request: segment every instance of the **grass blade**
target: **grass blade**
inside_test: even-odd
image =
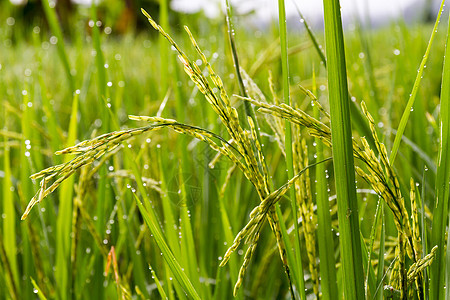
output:
[[[379,198],[378,201],[374,219],[370,235],[370,239],[369,248],[365,253],[368,253],[368,255],[367,263],[363,253],[363,257],[364,263],[365,265],[367,264],[365,282],[365,290],[366,296],[367,298],[369,294],[368,291],[370,285],[370,292],[371,291],[374,295],[375,291],[375,284],[373,281],[371,287],[370,284],[371,274],[370,275],[371,270],[373,274],[373,268],[370,262],[371,262],[371,255],[373,251],[373,246],[376,234],[377,231],[376,231],[380,217],[381,211],[383,208],[382,204],[383,202],[381,198]],[[362,246],[364,249],[364,243],[363,245],[364,240],[362,238]],[[375,279],[372,280],[375,281]]]
[[[424,203],[425,195],[425,188],[426,184],[422,184],[422,188],[421,195],[419,198],[420,207],[421,221],[420,219],[421,229],[422,251],[422,257],[424,253],[428,253],[427,241],[429,240],[428,238],[427,229],[427,225],[425,217],[425,201]],[[428,296],[429,286],[428,274],[428,270],[424,268],[423,275],[423,294],[427,296]],[[427,172],[425,172],[429,169],[424,168],[422,179],[422,182],[425,183],[426,182],[426,178]],[[447,258],[449,257],[448,255]]]
[[[367,266],[365,276],[365,287],[367,287],[366,291],[365,289],[366,295],[366,299],[370,299],[369,294],[369,290],[371,293],[375,293],[376,287],[376,283],[375,274],[371,262],[370,264],[371,258],[371,249],[369,249],[374,245],[373,244],[368,246],[371,247],[368,249],[365,244],[363,235],[361,233],[360,237],[361,243],[361,251],[362,261],[364,266]],[[369,242],[373,243],[373,239]]]
[[[433,213],[433,219],[430,249],[436,245],[438,246],[436,254],[435,261],[431,266],[430,275],[431,279],[430,284],[430,299],[444,299],[445,291],[445,274],[449,275],[448,265],[446,269],[445,236],[449,205],[450,158],[450,88],[450,63],[449,59],[450,55],[450,21],[449,19],[443,69],[440,105],[440,134],[439,157],[437,166],[436,189],[436,201]]]
[[[317,230],[317,236],[319,248],[321,287],[322,295],[323,299],[332,299],[333,296],[339,294],[336,278],[336,263],[334,255],[334,247],[331,222],[330,209],[327,187],[326,170],[324,164],[316,164],[316,192],[317,214],[317,221],[318,225]],[[325,145],[317,138],[315,139],[316,145],[317,162],[324,159],[323,149]],[[314,107],[314,117],[319,120],[320,116],[320,112],[316,105]],[[316,84],[314,71],[313,74],[313,91],[315,94]]]
[[[298,6],[296,2],[294,1],[295,6],[298,13],[300,17],[300,22],[303,23],[306,30],[310,39],[312,42],[316,51],[320,58],[321,61],[326,69],[326,60],[324,52],[322,47],[319,43],[312,30],[306,19],[305,19]]]
[[[13,186],[11,180],[12,173],[11,172],[10,149],[8,138],[4,136],[4,144],[5,146],[3,156],[3,170],[4,170],[2,186],[3,192],[2,194],[3,198],[1,202],[3,223],[2,224],[3,236],[2,241],[4,249],[5,247],[6,259],[8,260],[12,277],[8,279],[15,284],[13,286],[19,286],[19,273],[17,261],[16,221],[17,217],[14,205],[13,190],[12,191]]]
[[[1,241],[2,243],[1,247],[5,254],[3,258],[5,266],[3,269],[8,269],[4,273],[10,294],[13,299],[17,299],[18,295],[15,293],[18,293],[17,289],[19,282],[17,264],[16,227],[16,216],[14,207],[14,203],[12,191],[10,155],[10,148],[8,144],[8,138],[4,136],[4,144],[5,146],[4,150],[3,169],[4,171],[2,183],[2,187],[3,191],[2,196],[3,221]]]
[[[59,296],[63,299],[69,299],[70,283],[70,272],[71,268],[70,257],[72,221],[72,203],[74,182],[75,178],[72,176],[62,183],[60,187],[59,206],[57,220],[57,229],[56,234],[57,238],[56,255],[56,261],[55,276],[57,283]],[[77,127],[78,123],[77,119],[78,109],[78,103],[79,93],[74,93],[72,105],[70,121],[66,145],[69,146],[74,145],[77,137]],[[67,155],[63,161],[67,162],[72,158],[71,155]]]
[[[92,41],[95,54],[95,61],[97,80],[97,97],[96,102],[100,103],[100,111],[102,131],[107,132],[111,130],[111,119],[109,109],[105,100],[110,98],[107,87],[107,79],[105,59],[102,47],[100,30],[101,22],[98,17],[97,7],[98,3],[92,2],[90,9],[91,20],[93,21],[92,34]],[[99,199],[96,209],[97,222],[96,223],[96,228],[99,233],[102,232],[107,221],[107,214],[111,209],[112,204],[110,199],[113,199],[111,188],[107,175],[106,166],[103,165],[99,170],[99,177],[97,193],[97,199]],[[103,257],[97,256],[94,267],[94,274],[92,280],[93,286],[100,285],[103,281]],[[105,290],[97,289],[92,293],[92,297],[99,298],[105,297]]]
[[[431,47],[435,37],[440,19],[442,13],[445,0],[442,0],[441,5],[437,18],[426,50],[420,65],[409,99],[405,108],[399,124],[389,159],[391,166],[394,163],[402,138],[404,132],[416,97],[427,61],[430,53]]]
[[[139,199],[136,194],[134,194],[136,202],[144,220],[154,237],[156,242],[162,253],[162,256],[177,280],[191,299],[200,299],[199,295],[186,275],[164,239],[164,235],[160,229],[158,221],[152,217],[144,207],[142,203]]]
[[[290,105],[289,82],[288,56],[287,49],[288,46],[287,41],[286,14],[284,0],[278,0],[279,20],[279,29],[280,35],[281,57],[282,73],[283,83],[283,93],[284,103]],[[303,270],[300,247],[298,220],[297,214],[298,210],[296,198],[295,187],[291,187],[289,193],[290,193],[291,205],[294,223],[294,242],[295,266],[290,266],[297,269],[299,275],[297,279],[298,280],[297,287],[300,293],[301,299],[305,299],[306,298],[304,285]],[[291,123],[287,119],[285,122],[285,143],[286,163],[288,178],[293,178],[294,176],[293,160],[292,137],[292,130]]]
[[[449,265],[450,267],[450,239],[447,238],[446,258],[446,265],[447,267],[445,273],[445,286],[448,287],[450,286],[450,271],[448,267]],[[450,291],[449,293],[447,288],[446,290],[446,295],[445,295],[447,300],[450,299]],[[450,220],[449,218],[449,222],[448,226],[450,226]]]
[[[187,202],[187,197],[186,184],[185,179],[183,175],[184,169],[182,168],[182,164],[180,164],[179,175],[180,185],[180,206],[180,231],[182,238],[180,244],[180,250],[185,268],[186,272],[189,276],[189,277],[193,282],[194,287],[201,293],[202,298],[206,298],[206,288],[200,284],[200,275],[198,271],[199,265],[196,254],[196,249],[194,239],[193,229],[192,229],[190,213]]]
[[[161,297],[161,299],[168,299],[164,290],[154,270],[149,263],[149,268],[151,272],[152,276],[153,281],[154,280],[157,287],[157,289]]]
[[[47,299],[37,284],[33,278],[30,278],[31,281],[34,288],[34,291],[33,292],[37,294],[39,299],[42,300],[47,300]]]
[[[380,216],[381,226],[380,243],[378,257],[377,275],[376,282],[376,289],[373,296],[374,299],[381,300],[383,299],[383,293],[382,289],[383,283],[384,267],[385,245],[385,227],[384,206],[384,202],[380,200]]]
[[[358,210],[356,192],[354,163],[352,151],[352,137],[346,66],[345,60],[344,41],[339,1],[331,0],[324,0],[324,12],[326,47],[326,53],[328,65],[328,82],[331,122],[335,182],[338,206],[338,214],[340,238],[341,259],[344,282],[344,295],[346,299],[364,299],[364,278],[362,264]]]

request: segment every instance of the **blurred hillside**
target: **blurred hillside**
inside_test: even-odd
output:
[[[45,1],[49,1],[50,7],[55,7],[59,21],[66,37],[72,36],[73,31],[79,29],[79,22],[84,22],[85,27],[89,30],[89,20],[94,19],[101,20],[103,24],[102,28],[108,27],[107,32],[117,35],[139,32],[148,24],[144,18],[140,18],[140,8],[145,7],[157,20],[161,1],[157,0],[135,0],[113,1],[99,1],[95,11],[96,17],[93,19],[90,1],[55,0],[32,0],[16,1],[0,1],[0,20],[6,20],[6,25],[15,25],[16,30],[30,31],[36,26],[45,31],[48,27],[44,9]],[[170,18],[176,18],[176,14],[171,11]],[[167,5],[170,7],[170,0],[165,0]],[[1,25],[0,30],[3,32],[4,24]]]

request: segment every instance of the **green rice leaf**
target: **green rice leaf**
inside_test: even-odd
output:
[[[33,278],[30,278],[30,279],[35,290],[34,291],[35,295],[36,293],[38,297],[40,300],[47,300],[47,299],[37,284]]]
[[[445,55],[443,67],[440,108],[440,135],[439,156],[437,166],[436,189],[436,200],[433,212],[433,219],[430,249],[436,245],[438,246],[436,254],[435,261],[431,266],[430,275],[431,279],[430,284],[430,300],[444,299],[445,293],[445,275],[450,276],[446,259],[447,253],[445,250],[445,239],[449,205],[450,158],[450,63],[449,59],[450,55],[450,19],[448,25]],[[442,10],[442,5],[439,14],[439,17]]]
[[[435,37],[440,19],[442,13],[445,0],[441,1],[441,5],[434,27],[429,40],[427,48],[424,55],[417,73],[415,81],[410,95],[399,124],[389,159],[391,165],[393,165],[406,127],[408,120],[412,110],[413,106],[420,84],[427,61],[430,53],[431,47]]]
[[[288,56],[287,50],[288,46],[287,37],[285,4],[283,0],[278,0],[279,20],[280,43],[281,51],[281,57],[283,92],[284,103],[291,105],[289,90],[289,79]],[[296,284],[300,293],[301,299],[305,299],[303,271],[299,235],[299,229],[297,219],[298,219],[297,214],[298,210],[296,198],[295,188],[294,186],[289,189],[292,212],[294,223],[294,229],[295,227],[293,244],[294,246],[295,264],[291,265],[291,269],[294,268],[299,271]],[[288,178],[292,178],[294,175],[293,160],[292,137],[292,128],[291,122],[285,120],[285,143],[286,163]],[[294,298],[292,290],[292,297]]]
[[[346,64],[344,46],[344,41],[339,1],[329,0],[324,0],[324,12],[326,48],[330,110],[334,168],[338,210],[342,272],[344,283],[344,298],[349,299],[364,299],[364,280],[361,251],[358,210],[356,192],[354,162],[352,152],[352,135],[350,113],[350,103],[348,94]]]
[[[317,221],[317,236],[319,248],[321,286],[323,300],[324,299],[332,299],[333,296],[339,294],[336,277],[336,262],[334,254],[334,243],[330,243],[334,241],[332,231],[330,209],[330,205],[327,188],[326,170],[324,164],[316,164],[316,185]],[[323,160],[324,156],[323,152],[324,146],[319,138],[315,138],[316,147],[317,161]],[[318,120],[320,120],[320,114],[317,104],[314,107],[314,117]],[[313,93],[316,89],[315,74],[313,71]]]
[[[176,258],[173,254],[165,240],[164,235],[159,226],[158,221],[149,214],[147,210],[144,206],[139,198],[134,193],[135,200],[141,214],[145,222],[151,233],[152,233],[165,261],[174,275],[177,280],[191,299],[201,299],[191,282],[182,269]]]

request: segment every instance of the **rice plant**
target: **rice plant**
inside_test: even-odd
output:
[[[71,100],[67,107],[56,105],[45,77],[39,29],[33,34],[35,59],[42,63],[25,74],[36,72],[36,81],[28,74],[19,94],[20,108],[7,99],[2,106],[3,122],[2,165],[2,229],[0,237],[0,288],[7,299],[50,298],[192,299],[269,298],[313,299],[442,299],[447,296],[448,275],[448,188],[450,173],[447,163],[449,77],[447,51],[432,51],[449,40],[437,35],[444,4],[443,0],[428,42],[419,57],[407,52],[395,61],[393,75],[379,75],[371,68],[355,71],[352,54],[358,38],[344,38],[339,1],[324,0],[325,48],[299,12],[307,31],[304,37],[310,44],[302,54],[317,63],[306,66],[309,79],[293,83],[292,74],[305,71],[295,65],[297,57],[288,44],[293,35],[286,26],[284,0],[278,0],[279,20],[275,48],[268,47],[256,61],[244,54],[243,30],[237,30],[231,6],[227,1],[225,40],[231,49],[229,66],[224,46],[221,53],[186,25],[183,34],[170,34],[166,1],[160,8],[160,26],[144,8],[142,14],[161,37],[150,50],[154,60],[139,64],[145,74],[159,67],[163,78],[154,75],[151,91],[144,91],[144,82],[126,82],[122,55],[109,50],[97,24],[95,4],[89,12],[93,22],[91,56],[87,66],[73,62],[70,47],[65,46],[54,8],[45,0],[45,13],[57,43],[55,47],[65,79],[58,93]],[[399,73],[423,55],[416,75],[414,67],[410,80],[397,87]],[[0,90],[3,95],[12,95],[12,84],[5,75]],[[392,97],[381,104],[374,101],[388,89]],[[88,98],[90,79],[94,78],[96,99]],[[414,105],[433,95],[432,103],[421,103],[422,110],[413,110]],[[426,122],[431,131],[429,136],[417,125]],[[436,93],[432,88],[434,79],[442,82]],[[422,144],[422,139],[432,140],[432,147]],[[266,68],[272,59],[279,68]],[[414,43],[403,33],[403,43]],[[149,54],[138,52],[139,62]],[[130,102],[133,97],[143,97],[135,104]],[[371,81],[357,86],[365,76]],[[80,123],[80,116],[93,122]],[[180,65],[187,77],[178,73]],[[368,38],[381,38],[368,32]],[[81,57],[82,45],[75,52]],[[378,89],[373,94],[364,89]],[[236,94],[229,92],[236,86]]]

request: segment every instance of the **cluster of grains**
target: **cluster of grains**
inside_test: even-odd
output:
[[[142,177],[141,179],[144,184],[148,187],[154,190],[160,194],[165,194],[165,193],[161,188],[161,184],[160,182],[153,179],[152,178]],[[132,180],[130,181],[135,181],[136,179],[132,172],[128,170],[116,170],[118,171],[108,173],[108,177],[115,178],[126,178]]]
[[[117,131],[105,134],[92,139],[81,142],[76,145],[57,152],[56,154],[74,154],[78,156],[66,163],[51,167],[32,175],[30,179],[38,179],[43,178],[40,183],[40,188],[29,203],[22,217],[22,220],[26,218],[33,207],[56,189],[62,182],[73,174],[82,167],[90,164],[96,160],[113,153],[124,142],[138,135],[164,128],[170,128],[177,132],[191,136],[205,142],[213,149],[225,154],[231,151],[224,148],[234,148],[227,141],[211,132],[197,127],[179,123],[173,120],[156,117],[128,116],[133,120],[152,122],[153,124],[148,126],[125,130]],[[160,192],[161,190],[154,181],[148,180],[151,187]],[[222,147],[211,139],[215,138],[219,140],[226,146]],[[130,176],[121,172],[113,175],[125,177]],[[90,173],[91,174],[97,171],[98,167],[93,169]],[[47,185],[53,180],[53,182],[48,188]]]
[[[30,201],[21,218],[23,220],[27,217],[33,207],[51,193],[65,180],[83,166],[88,165],[106,154],[111,152],[121,145],[122,142],[142,133],[158,129],[158,126],[148,126],[129,130],[125,130],[104,134],[93,139],[81,142],[76,145],[57,152],[56,154],[76,154],[77,156],[68,162],[48,168],[30,176],[31,179],[38,179],[43,178],[40,182],[40,187],[35,195]],[[48,187],[47,186],[53,179],[53,183]]]
[[[22,217],[26,218],[33,207],[56,189],[62,182],[81,168],[101,158],[105,159],[114,153],[123,142],[138,135],[163,128],[169,128],[177,132],[191,136],[205,142],[219,154],[210,164],[211,168],[220,156],[227,156],[234,164],[228,172],[222,191],[226,188],[228,182],[234,170],[238,167],[255,188],[261,201],[250,213],[250,220],[236,236],[231,246],[225,254],[220,266],[224,266],[243,240],[248,245],[234,290],[235,296],[240,286],[257,245],[263,224],[267,220],[276,238],[279,253],[289,280],[290,276],[285,246],[282,237],[280,224],[275,209],[275,205],[295,183],[296,198],[301,216],[311,276],[315,294],[319,296],[319,279],[316,261],[315,229],[316,221],[312,199],[309,175],[308,155],[306,143],[301,134],[301,128],[306,128],[311,136],[318,138],[327,146],[331,148],[331,131],[328,126],[300,110],[285,104],[280,104],[275,95],[272,82],[270,86],[275,104],[267,103],[262,92],[246,73],[242,72],[246,82],[250,97],[235,96],[258,107],[260,112],[265,114],[266,120],[274,133],[281,150],[285,153],[283,119],[289,120],[294,126],[293,155],[295,176],[275,191],[271,191],[268,172],[254,119],[248,117],[249,130],[244,130],[240,123],[237,110],[232,106],[221,79],[215,72],[187,27],[185,29],[195,49],[206,67],[208,74],[204,75],[198,65],[188,58],[171,37],[143,10],[150,24],[163,35],[177,52],[186,72],[219,117],[230,136],[227,140],[205,129],[158,117],[128,116],[133,120],[151,122],[148,126],[105,134],[60,151],[55,154],[73,154],[77,156],[66,163],[51,167],[32,175],[31,179],[41,179],[38,191],[30,201]],[[366,171],[356,166],[356,172],[370,184],[375,192],[383,199],[393,213],[398,233],[398,238],[395,250],[395,260],[390,282],[392,289],[399,289],[402,295],[414,281],[418,293],[423,290],[423,269],[431,264],[435,255],[436,247],[432,249],[430,254],[422,258],[422,247],[420,237],[417,203],[414,190],[414,181],[411,182],[412,229],[397,177],[389,162],[385,146],[379,141],[375,128],[375,123],[363,102],[362,109],[368,120],[375,143],[378,157],[371,148],[365,138],[361,138],[361,146],[353,141],[353,155],[364,163]],[[311,92],[301,87],[303,93],[310,97],[321,112],[330,117]],[[80,179],[91,178],[97,167],[89,172],[84,167]],[[157,182],[148,178],[149,185],[158,192],[163,193]],[[88,180],[81,180],[77,193],[82,196]],[[75,204],[82,218],[86,218],[87,214],[75,198]],[[133,177],[129,172],[121,171],[109,175],[120,177]],[[405,266],[406,252],[413,262],[407,273]],[[103,249],[99,236],[100,249]]]
[[[289,120],[292,123],[308,129],[310,135],[319,139],[323,142],[326,146],[331,147],[331,131],[329,127],[306,113],[300,110],[295,109],[287,104],[282,103],[278,105],[262,102],[249,98],[237,96],[239,98],[243,100],[247,101],[251,103],[257,107],[259,107],[258,111],[266,114],[270,114],[275,116]]]
[[[296,124],[293,128],[293,151],[294,173],[301,173],[304,168],[305,172],[295,183],[295,194],[302,222],[302,228],[305,239],[310,273],[313,284],[314,294],[319,295],[319,281],[318,270],[316,260],[316,242],[315,231],[317,219],[314,213],[314,207],[311,194],[311,189],[309,171],[307,168],[309,164],[308,159],[308,154],[306,142],[302,134],[300,125]],[[274,133],[275,139],[283,153],[285,154],[284,131],[284,123],[282,119],[276,117],[271,114],[264,114],[267,123]],[[249,97],[244,99],[250,101],[255,100],[259,103],[263,103],[268,107],[274,107],[267,103],[264,95],[248,74],[243,71],[243,77],[248,85],[246,87]],[[311,92],[300,86],[301,91],[310,98],[322,113],[329,118],[328,114],[323,108]],[[271,73],[269,77],[269,82],[274,104],[280,106],[278,99],[274,90]],[[317,130],[317,134],[325,132],[329,132],[329,130],[319,124],[316,125],[322,130]],[[313,123],[312,120],[306,117],[305,122]],[[285,111],[286,116],[289,112]]]
[[[268,114],[263,114],[266,123],[268,124],[274,135],[274,138],[283,154],[285,157],[285,124],[283,120],[272,115]],[[263,103],[267,103],[266,98],[264,94],[250,76],[246,73],[244,69],[241,69],[242,77],[244,80],[245,86],[247,93],[250,98]],[[271,93],[272,99],[275,104],[280,104],[279,100],[275,92],[274,85],[272,79],[272,74],[273,73],[269,72],[269,86]]]
[[[267,219],[275,235],[278,247],[288,278],[290,277],[285,248],[281,233],[281,229],[274,205],[286,192],[298,176],[271,194],[269,186],[269,176],[255,124],[252,119],[248,117],[249,131],[243,129],[240,125],[237,110],[231,106],[229,98],[223,86],[221,79],[215,73],[187,27],[185,28],[192,42],[208,71],[208,78],[203,74],[198,65],[191,61],[172,39],[147,13],[143,11],[151,25],[163,35],[177,52],[186,72],[199,89],[221,120],[230,136],[229,141],[204,129],[180,123],[174,120],[157,117],[129,116],[133,120],[151,122],[149,126],[109,133],[83,142],[58,152],[57,154],[75,154],[75,158],[66,163],[48,168],[31,176],[32,180],[42,178],[39,190],[31,200],[22,217],[24,220],[35,204],[41,201],[52,192],[66,179],[82,167],[111,153],[125,141],[133,137],[147,132],[164,128],[169,128],[177,132],[189,135],[207,143],[213,149],[221,155],[228,157],[244,174],[249,181],[254,185],[261,201],[261,205],[255,208],[251,214],[249,223],[239,232],[230,248],[226,253],[221,265],[225,265],[233,251],[236,250],[242,240],[249,244],[234,290],[235,295],[242,282],[247,268],[258,242],[261,227]],[[110,176],[131,176],[121,172]],[[161,191],[158,185],[152,182],[153,189]],[[229,171],[229,177],[235,168]],[[51,182],[50,188],[46,186]]]
[[[225,127],[231,139],[229,143],[222,142],[222,146],[214,149],[236,164],[246,177],[254,186],[261,200],[261,205],[254,209],[250,216],[251,220],[237,235],[232,245],[225,254],[220,266],[225,265],[243,239],[249,247],[244,256],[244,262],[240,269],[233,293],[236,294],[243,281],[244,276],[257,244],[263,223],[267,219],[275,235],[280,255],[286,272],[290,279],[290,275],[285,247],[277,214],[273,205],[268,205],[263,211],[258,208],[264,203],[272,202],[276,203],[286,191],[281,194],[277,191],[271,194],[269,187],[269,176],[256,128],[252,119],[248,118],[250,133],[240,126],[237,110],[231,106],[229,98],[224,88],[222,81],[212,68],[206,57],[199,47],[193,36],[187,27],[184,28],[188,34],[193,45],[205,66],[208,72],[208,78],[203,74],[198,65],[191,61],[173,40],[151,17],[148,13],[143,10],[143,14],[147,17],[150,24],[164,36],[178,53],[178,57],[183,64],[186,72],[199,89],[220,119]],[[218,93],[213,92],[216,88]]]
[[[422,249],[419,232],[418,213],[415,197],[411,193],[413,226],[411,227],[408,213],[405,206],[405,202],[400,190],[399,182],[392,167],[389,162],[385,146],[380,141],[377,135],[374,121],[364,102],[361,104],[363,112],[368,120],[375,143],[378,156],[373,151],[364,137],[361,138],[361,146],[353,140],[353,151],[355,158],[363,162],[367,172],[356,165],[356,172],[371,185],[373,189],[385,202],[393,213],[395,222],[398,232],[395,255],[396,259],[391,275],[390,283],[393,288],[398,289],[403,293],[407,290],[412,266],[416,266],[422,259]],[[260,112],[288,120],[294,124],[307,128],[310,135],[319,138],[327,146],[331,147],[331,132],[329,127],[321,122],[302,111],[285,104],[268,104],[260,98],[258,100],[237,96],[242,100],[247,101],[258,107]],[[419,270],[414,276],[416,283],[416,289],[419,294],[422,289],[423,281]],[[410,271],[406,272],[405,261],[406,253],[413,262]],[[426,262],[430,263],[434,256],[430,253]],[[298,190],[305,194],[304,187]],[[322,113],[326,113],[320,105],[319,107]],[[303,209],[301,204],[300,206],[303,218]],[[314,100],[315,96],[309,96]],[[299,160],[298,155],[295,161]]]

